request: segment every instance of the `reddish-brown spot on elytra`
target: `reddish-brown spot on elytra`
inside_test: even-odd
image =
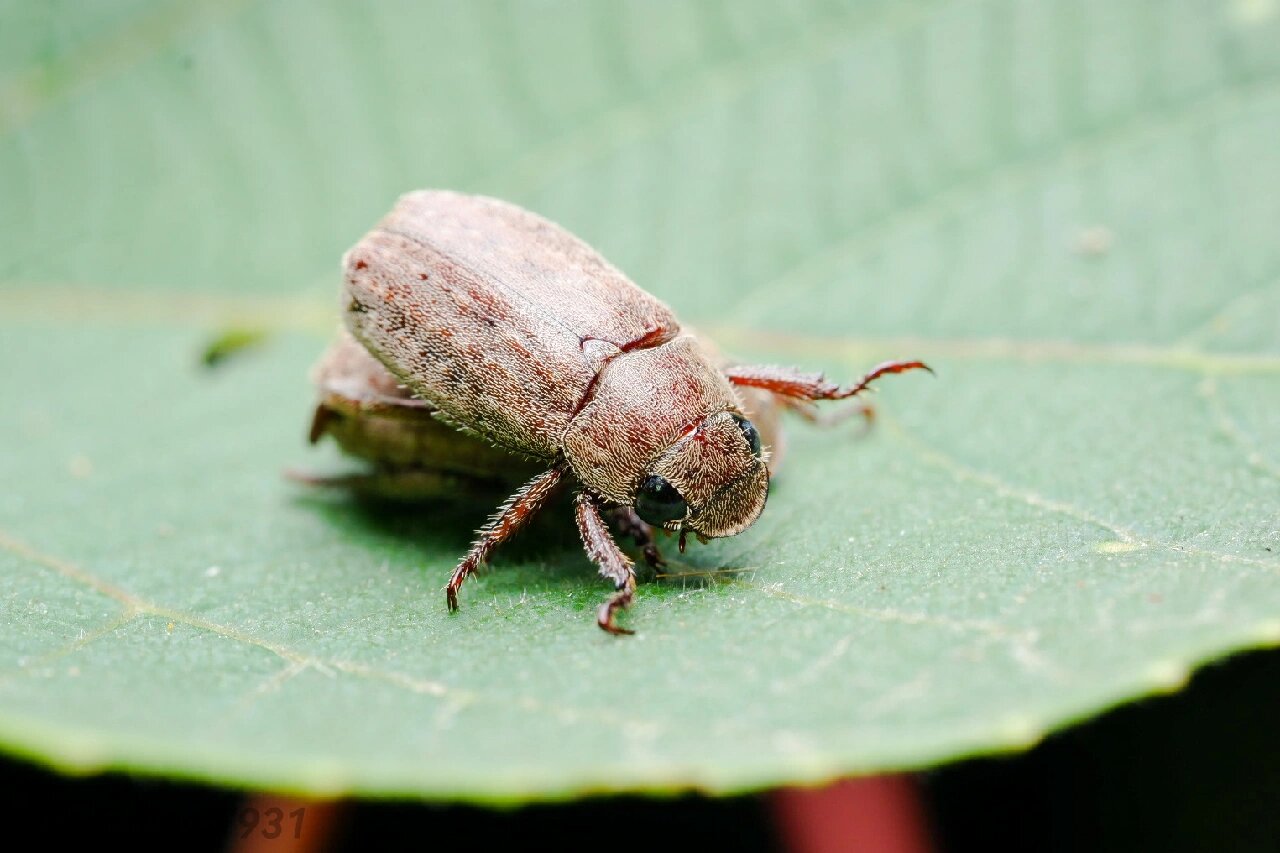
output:
[[[361,270],[366,269],[368,265],[367,265],[366,261],[362,260],[357,260],[355,264],[355,268]]]
[[[617,346],[625,352],[657,346],[668,341],[674,336],[674,332],[662,326],[654,326],[638,337]],[[624,321],[630,318],[620,315]]]
[[[419,273],[418,278],[423,281],[429,280],[428,279],[428,274],[426,273]]]

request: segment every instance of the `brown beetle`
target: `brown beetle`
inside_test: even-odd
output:
[[[346,451],[374,462],[375,475],[350,483],[403,494],[446,493],[476,480],[500,481],[522,472],[533,475],[495,514],[455,570],[446,590],[449,609],[456,610],[458,590],[469,574],[546,503],[568,476],[578,482],[575,513],[585,550],[618,591],[598,609],[598,626],[613,634],[632,633],[616,624],[616,612],[630,604],[636,584],[632,562],[614,542],[602,513],[611,515],[654,564],[660,564],[650,525],[679,533],[681,550],[690,531],[701,540],[738,534],[752,524],[765,506],[770,474],[767,446],[775,444],[776,402],[810,415],[807,402],[853,398],[881,375],[928,367],[917,361],[883,363],[853,385],[843,387],[785,368],[724,365],[706,344],[682,328],[671,311],[563,228],[507,202],[446,191],[420,191],[403,196],[393,210],[344,257],[344,317],[351,335],[335,344],[316,371],[322,395],[310,430],[312,442],[330,433]],[[768,426],[763,438],[752,417]]]

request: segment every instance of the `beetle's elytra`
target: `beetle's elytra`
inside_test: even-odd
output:
[[[858,382],[842,387],[793,369],[729,365],[678,322],[671,310],[562,228],[508,202],[445,191],[419,191],[403,196],[392,211],[344,257],[343,314],[348,332],[329,350],[316,371],[321,398],[312,423],[312,442],[329,433],[347,452],[373,462],[373,473],[343,482],[389,494],[448,494],[476,483],[528,478],[490,520],[455,570],[446,590],[451,611],[466,577],[568,482],[576,484],[575,515],[586,552],[617,590],[598,610],[598,626],[613,634],[632,633],[616,623],[616,613],[631,603],[635,588],[634,566],[609,533],[606,517],[637,542],[650,562],[660,564],[651,526],[700,539],[735,535],[750,526],[764,509],[770,474],[770,449],[778,444],[777,409],[790,408],[809,415],[809,401],[852,398],[883,374],[928,368],[920,361],[881,363]]]

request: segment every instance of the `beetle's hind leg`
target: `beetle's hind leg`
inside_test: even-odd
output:
[[[479,533],[478,538],[456,568],[446,588],[447,603],[450,611],[458,610],[458,590],[466,579],[491,553],[497,546],[508,539],[545,505],[568,470],[567,464],[560,462],[547,471],[533,478],[502,505],[489,522]]]
[[[597,622],[600,628],[614,635],[634,634],[632,630],[616,625],[615,617],[617,612],[629,606],[634,597],[636,579],[632,562],[621,550],[611,536],[608,527],[601,516],[598,498],[586,491],[579,493],[575,501],[575,515],[587,555],[598,565],[601,575],[614,582],[617,591],[608,601],[601,605],[597,612]]]
[[[617,531],[622,536],[629,537],[642,552],[646,563],[650,568],[656,570],[667,565],[656,544],[652,527],[641,519],[631,506],[621,506],[608,510],[607,514],[613,522]]]

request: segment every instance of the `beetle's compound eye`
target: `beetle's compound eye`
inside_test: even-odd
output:
[[[734,418],[739,428],[742,432],[754,456],[760,458],[762,451],[761,437],[757,429],[751,421],[740,416],[734,415]]]
[[[687,504],[677,490],[664,478],[658,475],[650,475],[641,486],[637,494],[635,507],[638,514],[646,522],[653,525],[660,526],[670,521],[683,518],[687,511]]]

